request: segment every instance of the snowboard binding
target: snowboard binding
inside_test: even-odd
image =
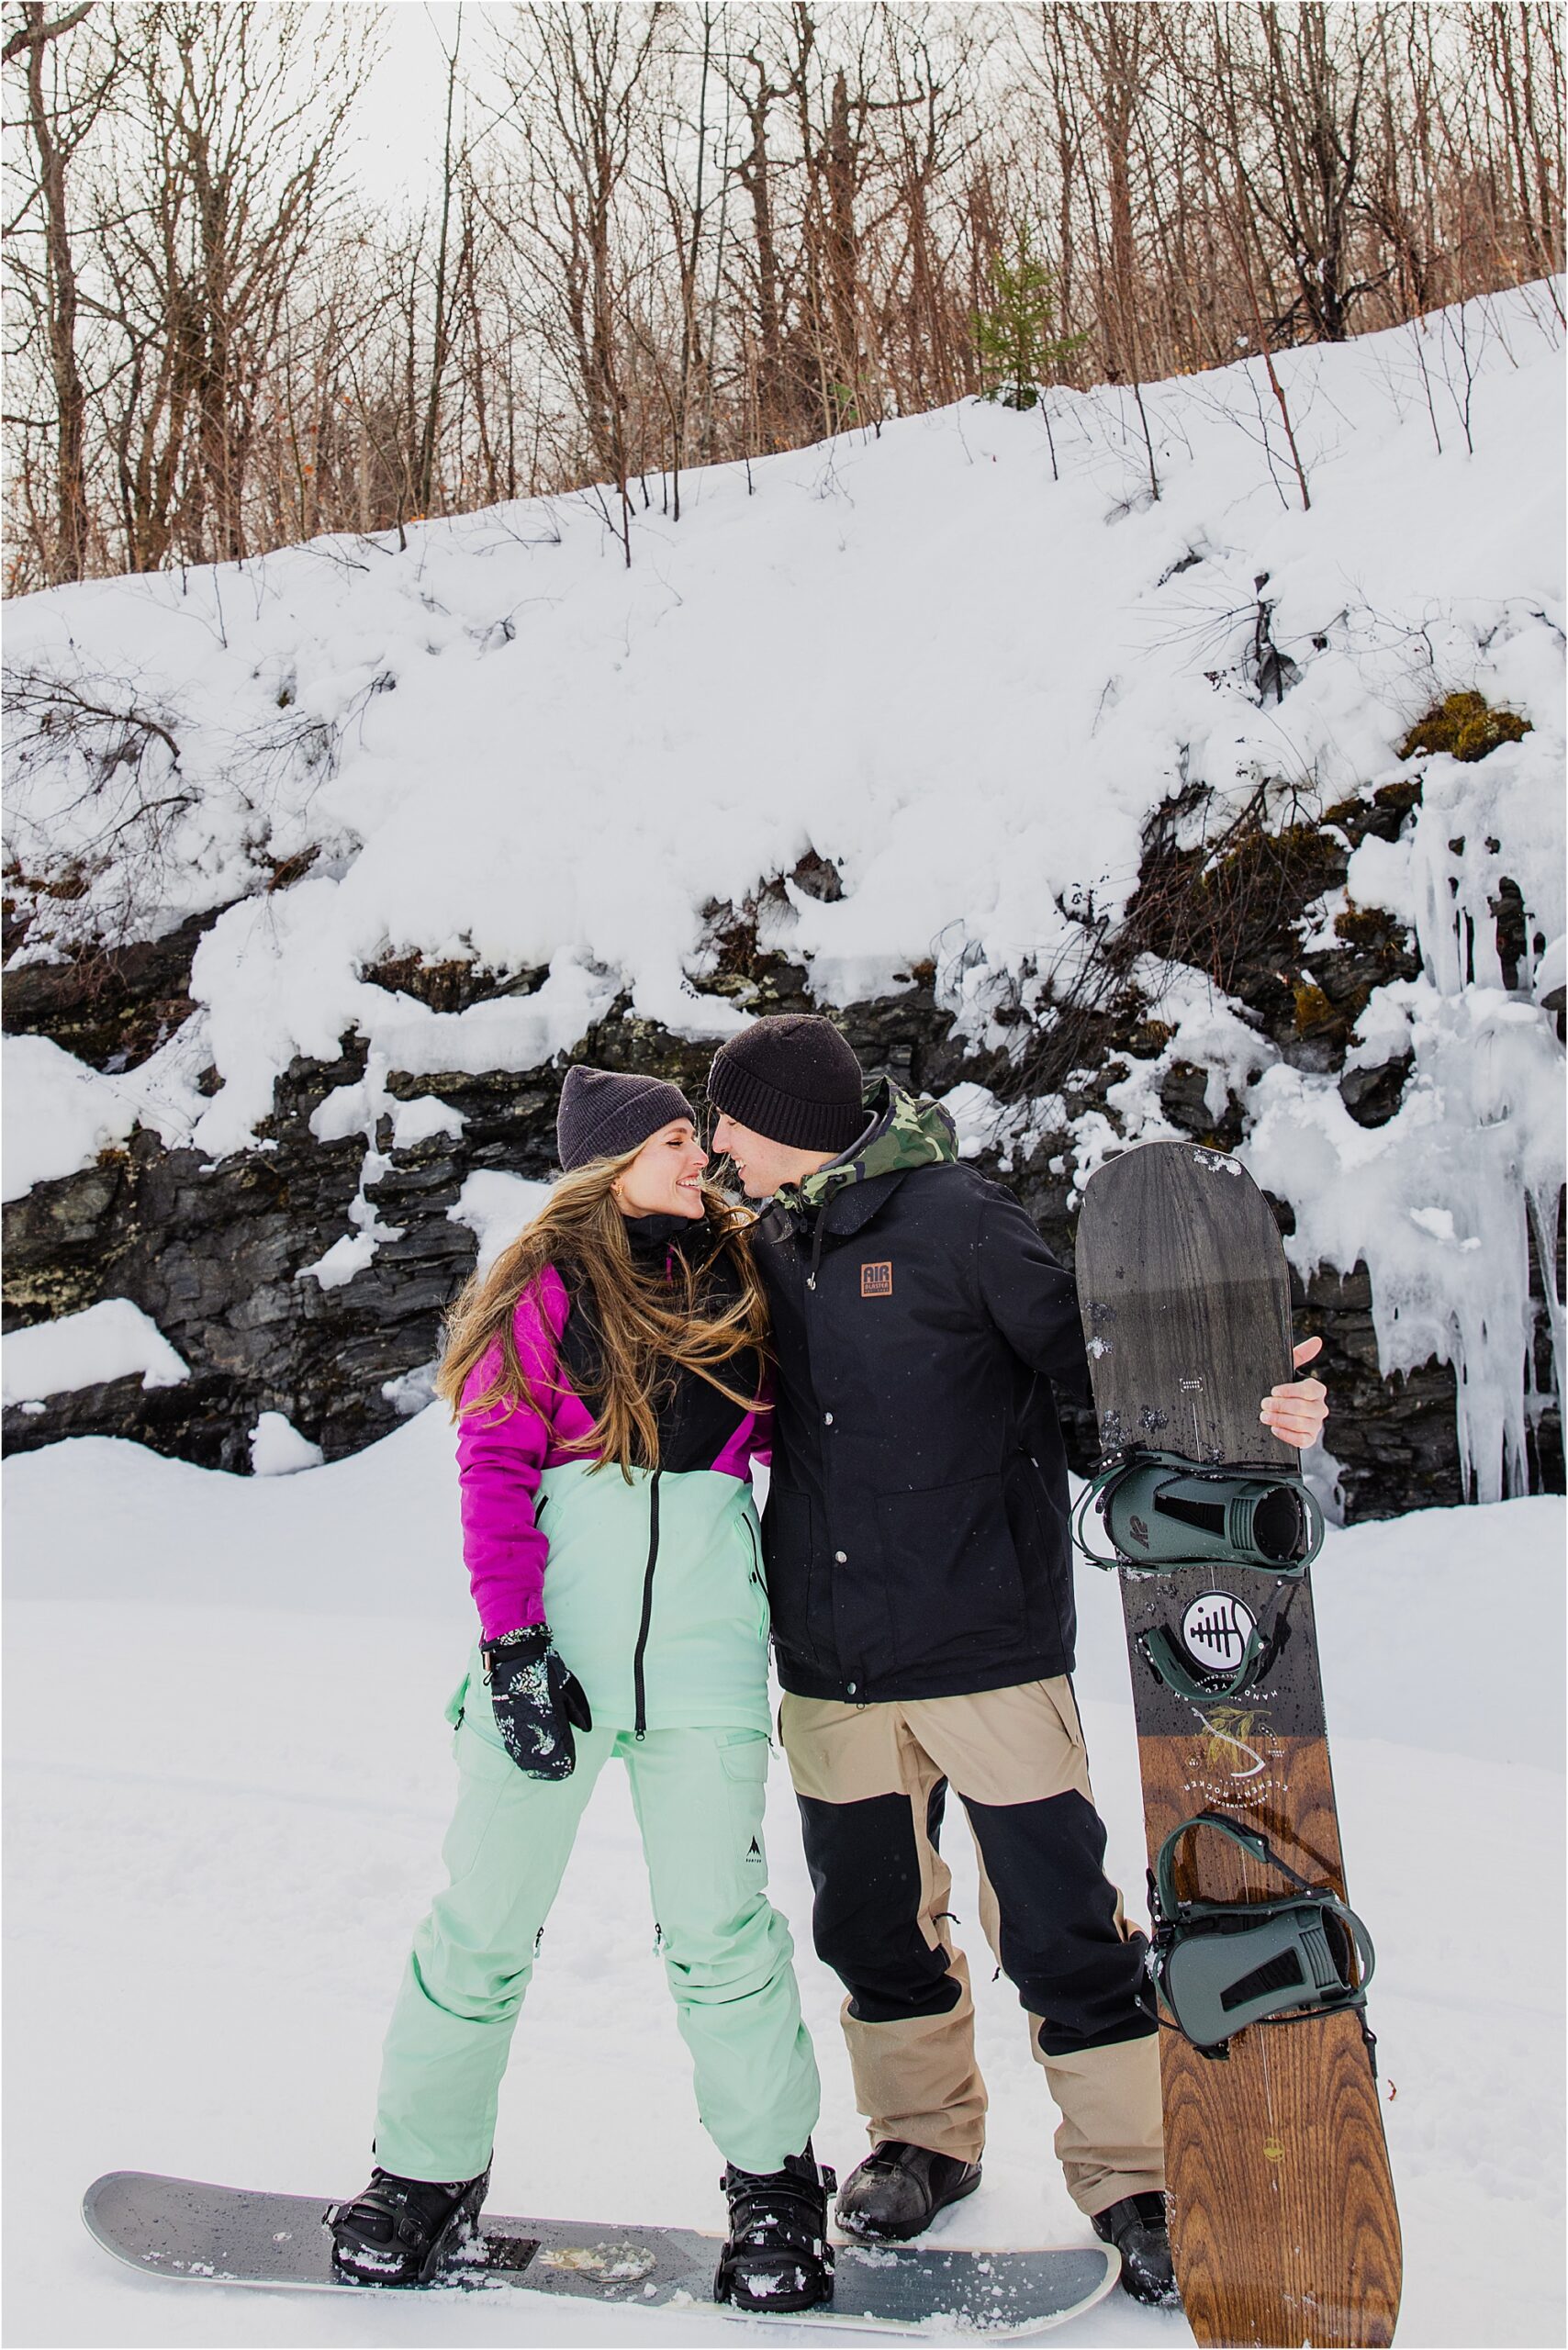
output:
[[[808,2311],[832,2301],[834,2279],[834,2249],[827,2237],[827,2204],[836,2190],[836,2176],[829,2166],[817,2165],[809,2142],[803,2155],[788,2158],[780,2171],[755,2175],[727,2165],[721,2182],[729,2205],[730,2231],[719,2261],[713,2285],[713,2299],[741,2310],[781,2313]]]
[[[1178,1455],[1140,1450],[1121,1455],[1086,1486],[1074,1513],[1072,1539],[1081,1554],[1099,1568],[1152,1576],[1194,1568],[1240,1568],[1274,1576],[1274,1598],[1258,1620],[1248,1610],[1246,1633],[1234,1662],[1222,1665],[1195,1659],[1179,1638],[1161,1625],[1139,1634],[1137,1648],[1160,1681],[1176,1695],[1200,1706],[1238,1697],[1265,1681],[1289,1637],[1290,1594],[1301,1583],[1325,1537],[1321,1509],[1298,1475],[1243,1464],[1206,1469]],[[1103,1516],[1114,1550],[1110,1557],[1092,1547],[1084,1532],[1091,1507]]]
[[[1312,1885],[1279,1858],[1262,1835],[1207,1810],[1180,1823],[1163,1841],[1149,1880],[1154,1932],[1147,1964],[1153,1987],[1170,2017],[1155,2012],[1208,2057],[1225,2058],[1232,2035],[1254,2024],[1288,2024],[1347,2009],[1362,2010],[1376,1960],[1365,1924],[1331,1890]],[[1268,1902],[1179,1901],[1174,1889],[1175,1853],[1182,1837],[1202,1827],[1225,1834],[1252,1859],[1272,1868],[1296,1887],[1295,1893]]]
[[[321,2221],[332,2237],[331,2263],[334,2275],[342,2282],[364,2286],[405,2288],[428,2285],[453,2253],[474,2234],[488,2187],[489,2166],[477,2177],[447,2185],[417,2181],[375,2167],[369,2186],[356,2198],[327,2207]]]
[[[1178,1455],[1140,1449],[1121,1455],[1088,1483],[1074,1513],[1073,1538],[1080,1553],[1098,1567],[1159,1573],[1202,1564],[1252,1568],[1295,1579],[1303,1575],[1322,1547],[1325,1527],[1320,1508],[1297,1474],[1242,1464],[1205,1468]],[[1095,1550],[1086,1539],[1085,1528],[1091,1506],[1103,1518],[1114,1552],[1110,1557]]]

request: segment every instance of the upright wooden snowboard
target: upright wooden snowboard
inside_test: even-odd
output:
[[[1344,2011],[1305,2020],[1256,2025],[1232,2039],[1228,2058],[1207,2057],[1173,2030],[1159,2034],[1173,2259],[1188,2317],[1200,2344],[1383,2345],[1392,2342],[1402,2285],[1400,2238],[1371,2056],[1357,2014]],[[1128,1150],[1088,1183],[1077,1238],[1077,1275],[1104,1462],[1138,1449],[1178,1455],[1197,1464],[1294,1469],[1298,1458],[1259,1422],[1259,1399],[1291,1372],[1289,1279],[1282,1244],[1266,1203],[1237,1159],[1191,1144],[1157,1143]],[[1177,1823],[1208,1808],[1262,1833],[1282,1859],[1315,1884],[1346,1894],[1308,1577],[1285,1586],[1266,1572],[1215,1564],[1120,1576],[1130,1658],[1150,1863]],[[1224,1704],[1176,1695],[1152,1669],[1139,1638],[1160,1626],[1194,1663],[1218,1666],[1238,1601],[1256,1621],[1278,1622],[1282,1600],[1285,1637],[1259,1684]],[[1200,1830],[1182,1843],[1177,1897],[1226,1901],[1275,1899],[1289,1888],[1223,1836]]]

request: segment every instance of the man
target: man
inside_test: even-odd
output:
[[[773,1474],[764,1529],[785,1743],[802,1818],[818,1953],[845,1982],[844,2031],[873,2151],[846,2181],[836,2209],[846,2230],[877,2240],[910,2238],[980,2183],[986,2095],[975,2061],[968,1965],[950,1937],[938,1833],[948,1788],[963,1802],[980,1854],[982,1926],[1030,2017],[1031,2044],[1063,2117],[1055,2142],[1073,2199],[1123,2256],[1123,2284],[1138,2300],[1171,2301],[1156,2026],[1137,2002],[1145,1948],[1103,1870],[1105,1831],[1094,1807],[1071,1682],[1075,1627],[1065,1458],[1051,1385],[1086,1390],[1088,1367],[1072,1284],[1012,1197],[957,1159],[951,1120],[882,1080],[868,1097],[854,1053],[827,1019],[790,1015],[762,1019],[719,1051],[709,1076],[714,1148],[731,1157],[748,1196],[773,1203],[756,1226],[756,1256],[770,1297],[778,1366]],[[1261,1416],[1288,1443],[1309,1444],[1327,1415],[1319,1382],[1276,1388]]]

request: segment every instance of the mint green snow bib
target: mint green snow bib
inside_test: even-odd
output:
[[[586,1690],[597,1727],[632,1729],[635,1718],[634,1662],[645,1598],[649,1607],[643,1671],[645,1726],[649,1730],[683,1728],[769,1729],[767,1674],[768,1614],[757,1520],[748,1484],[718,1472],[664,1472],[658,1477],[657,1546],[651,1580],[647,1572],[653,1541],[652,1472],[635,1470],[629,1484],[618,1470],[572,1463],[543,1472],[534,1512],[549,1546],[543,1596],[554,1646]]]

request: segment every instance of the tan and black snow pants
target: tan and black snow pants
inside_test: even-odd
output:
[[[1031,2043],[1062,2117],[1055,2143],[1070,2194],[1086,2214],[1164,2183],[1157,2029],[1137,2004],[1145,1939],[1124,1927],[1120,1897],[1103,1873],[1105,1830],[1093,1807],[1083,1738],[1070,1682],[1064,1677],[971,1695],[908,1702],[856,1705],[785,1695],[780,1717],[813,1885],[815,1948],[846,1986],[842,2015],[857,2098],[873,2142],[902,2141],[970,2162],[982,2154],[987,2095],[974,2058],[972,2004],[966,1960],[948,1934],[949,1874],[937,1847],[948,1788],[963,1803],[979,1855],[982,1930],[1028,2014]]]

